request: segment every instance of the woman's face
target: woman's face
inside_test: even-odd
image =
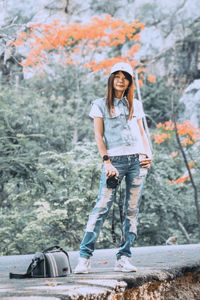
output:
[[[123,93],[127,89],[129,85],[129,81],[121,71],[120,71],[116,73],[114,78],[113,87],[115,91],[119,93],[119,92]]]

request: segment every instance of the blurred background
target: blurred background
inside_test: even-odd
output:
[[[0,176],[0,255],[6,255],[31,253],[52,245],[58,244],[68,250],[78,250],[82,239],[88,215],[96,200],[102,164],[94,140],[93,123],[88,115],[92,100],[105,96],[107,80],[111,65],[119,61],[128,61],[134,67],[135,97],[142,101],[153,147],[153,161],[147,177],[141,203],[136,246],[196,243],[200,242],[200,159],[200,13],[198,0],[105,0],[17,0],[0,0]],[[97,243],[97,248],[113,248],[111,233],[112,212],[110,213]],[[115,208],[116,235],[119,240],[121,227],[117,202]],[[122,183],[122,195],[124,191]]]

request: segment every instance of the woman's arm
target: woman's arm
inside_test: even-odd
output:
[[[142,167],[147,168],[151,167],[150,166],[151,161],[152,163],[152,154],[148,140],[147,136],[145,132],[143,124],[142,119],[138,119],[137,121],[139,128],[142,139],[143,144],[145,152],[146,153],[140,153],[143,154],[147,157],[144,159],[142,159],[140,163],[141,163]]]
[[[105,144],[103,139],[104,131],[103,118],[99,117],[94,117],[94,124],[95,140],[100,154],[103,159],[104,154],[105,155],[108,155],[107,152]],[[114,176],[118,177],[119,175],[119,173],[116,168],[112,165],[110,160],[104,162],[105,166],[106,174],[106,176],[111,177],[109,176]]]
[[[104,131],[103,118],[99,117],[94,117],[94,125],[95,139],[99,152],[102,158],[103,158],[104,155],[108,155],[107,152],[105,144],[103,139]]]

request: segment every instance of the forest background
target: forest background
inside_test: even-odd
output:
[[[33,0],[25,1],[1,0],[0,33],[0,154],[0,254],[5,255],[30,253],[57,244],[68,250],[78,250],[90,210],[94,205],[97,195],[102,163],[95,144],[92,120],[88,116],[92,100],[105,96],[106,84],[111,64],[122,60],[128,62],[134,67],[135,97],[142,100],[153,146],[153,161],[147,177],[141,203],[136,246],[164,245],[169,238],[176,243],[198,243],[200,239],[200,212],[199,208],[200,164],[199,160],[200,148],[200,16],[197,0],[168,1],[164,0],[87,1],[69,0],[52,1],[48,0],[39,1]],[[110,230],[112,218],[111,212],[97,241],[97,248],[106,248],[113,247]],[[115,220],[117,237],[119,238],[121,228],[117,203],[115,203]],[[124,183],[122,183],[122,194],[124,194]],[[135,88],[138,83],[140,94]]]

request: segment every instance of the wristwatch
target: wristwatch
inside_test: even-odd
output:
[[[110,159],[108,155],[104,155],[102,159],[103,163],[105,161],[108,161]]]

